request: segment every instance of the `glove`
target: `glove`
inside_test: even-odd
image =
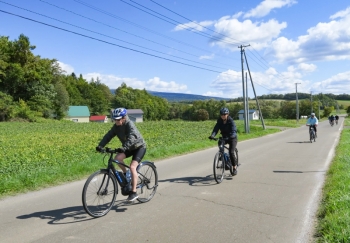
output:
[[[124,153],[125,151],[125,149],[123,148],[118,148],[115,150],[119,153]]]
[[[97,146],[96,149],[97,152],[102,152],[103,150],[104,149],[100,146]]]

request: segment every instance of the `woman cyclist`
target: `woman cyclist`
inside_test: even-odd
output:
[[[104,136],[96,148],[97,151],[101,151],[104,146],[109,143],[112,138],[116,136],[120,141],[122,143],[122,147],[117,149],[117,156],[114,158],[122,163],[124,159],[132,156],[132,160],[130,165],[130,169],[132,177],[132,192],[129,196],[127,200],[129,201],[133,201],[138,198],[136,191],[137,178],[138,178],[136,169],[139,163],[140,163],[146,152],[146,144],[142,136],[134,124],[127,115],[127,110],[124,108],[118,108],[113,110],[112,119],[116,122],[113,126]],[[126,169],[124,166],[120,166],[124,173],[126,173]]]
[[[220,130],[222,137],[225,138],[225,144],[229,143],[229,148],[230,160],[232,161],[234,168],[234,175],[238,174],[237,173],[237,163],[238,161],[234,159],[234,152],[236,148],[237,144],[237,130],[236,125],[233,119],[229,115],[229,111],[227,108],[224,108],[220,109],[220,119],[219,117],[215,126],[209,139],[213,139],[218,132]]]

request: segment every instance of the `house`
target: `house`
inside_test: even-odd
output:
[[[108,123],[106,122],[108,122],[108,117],[105,115],[101,115],[97,116],[90,116],[90,122]]]
[[[139,122],[143,122],[143,116],[144,112],[140,109],[127,109],[127,114],[130,120],[134,122],[134,123]],[[112,118],[112,114],[114,109],[112,109],[111,112],[111,116]],[[112,121],[113,123],[113,120]]]
[[[249,112],[249,114],[248,119],[251,120],[259,120],[259,111],[254,109],[250,109]],[[244,120],[244,110],[240,110],[238,113],[239,117],[239,120]]]
[[[68,114],[66,119],[75,122],[89,122],[90,115],[89,108],[86,106],[69,106]]]

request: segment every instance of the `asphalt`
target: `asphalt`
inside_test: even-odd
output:
[[[148,203],[126,203],[126,197],[118,195],[115,206],[105,217],[94,219],[85,213],[81,201],[81,196],[84,180],[0,200],[0,242],[137,242],[234,242],[245,243],[284,242],[312,242],[316,214],[327,169],[334,155],[335,147],[338,142],[343,121],[342,117],[339,125],[331,127],[327,122],[321,122],[318,128],[318,137],[315,143],[308,142],[308,127],[287,129],[275,134],[238,143],[240,165],[237,176],[232,177],[227,174],[222,184],[217,184],[213,178],[213,158],[218,148],[213,148],[156,162],[159,177],[159,186],[155,197]],[[99,169],[100,162],[96,162],[96,169]]]

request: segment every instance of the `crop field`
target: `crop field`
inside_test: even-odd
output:
[[[103,160],[103,155],[95,152],[95,148],[105,133],[112,127],[112,123],[82,123],[60,122],[45,123],[3,122],[0,126],[0,196],[37,189],[83,178],[97,169],[104,167]],[[210,147],[217,146],[214,142],[207,139],[212,131],[215,121],[196,122],[182,121],[154,121],[135,124],[147,142],[147,152],[144,159],[154,161],[164,158],[191,152]],[[279,131],[278,129],[271,129],[263,130],[258,126],[251,126],[251,134],[244,134],[243,121],[237,121],[239,140],[247,139],[261,136]],[[114,139],[106,146],[115,148],[121,145],[118,139]]]

